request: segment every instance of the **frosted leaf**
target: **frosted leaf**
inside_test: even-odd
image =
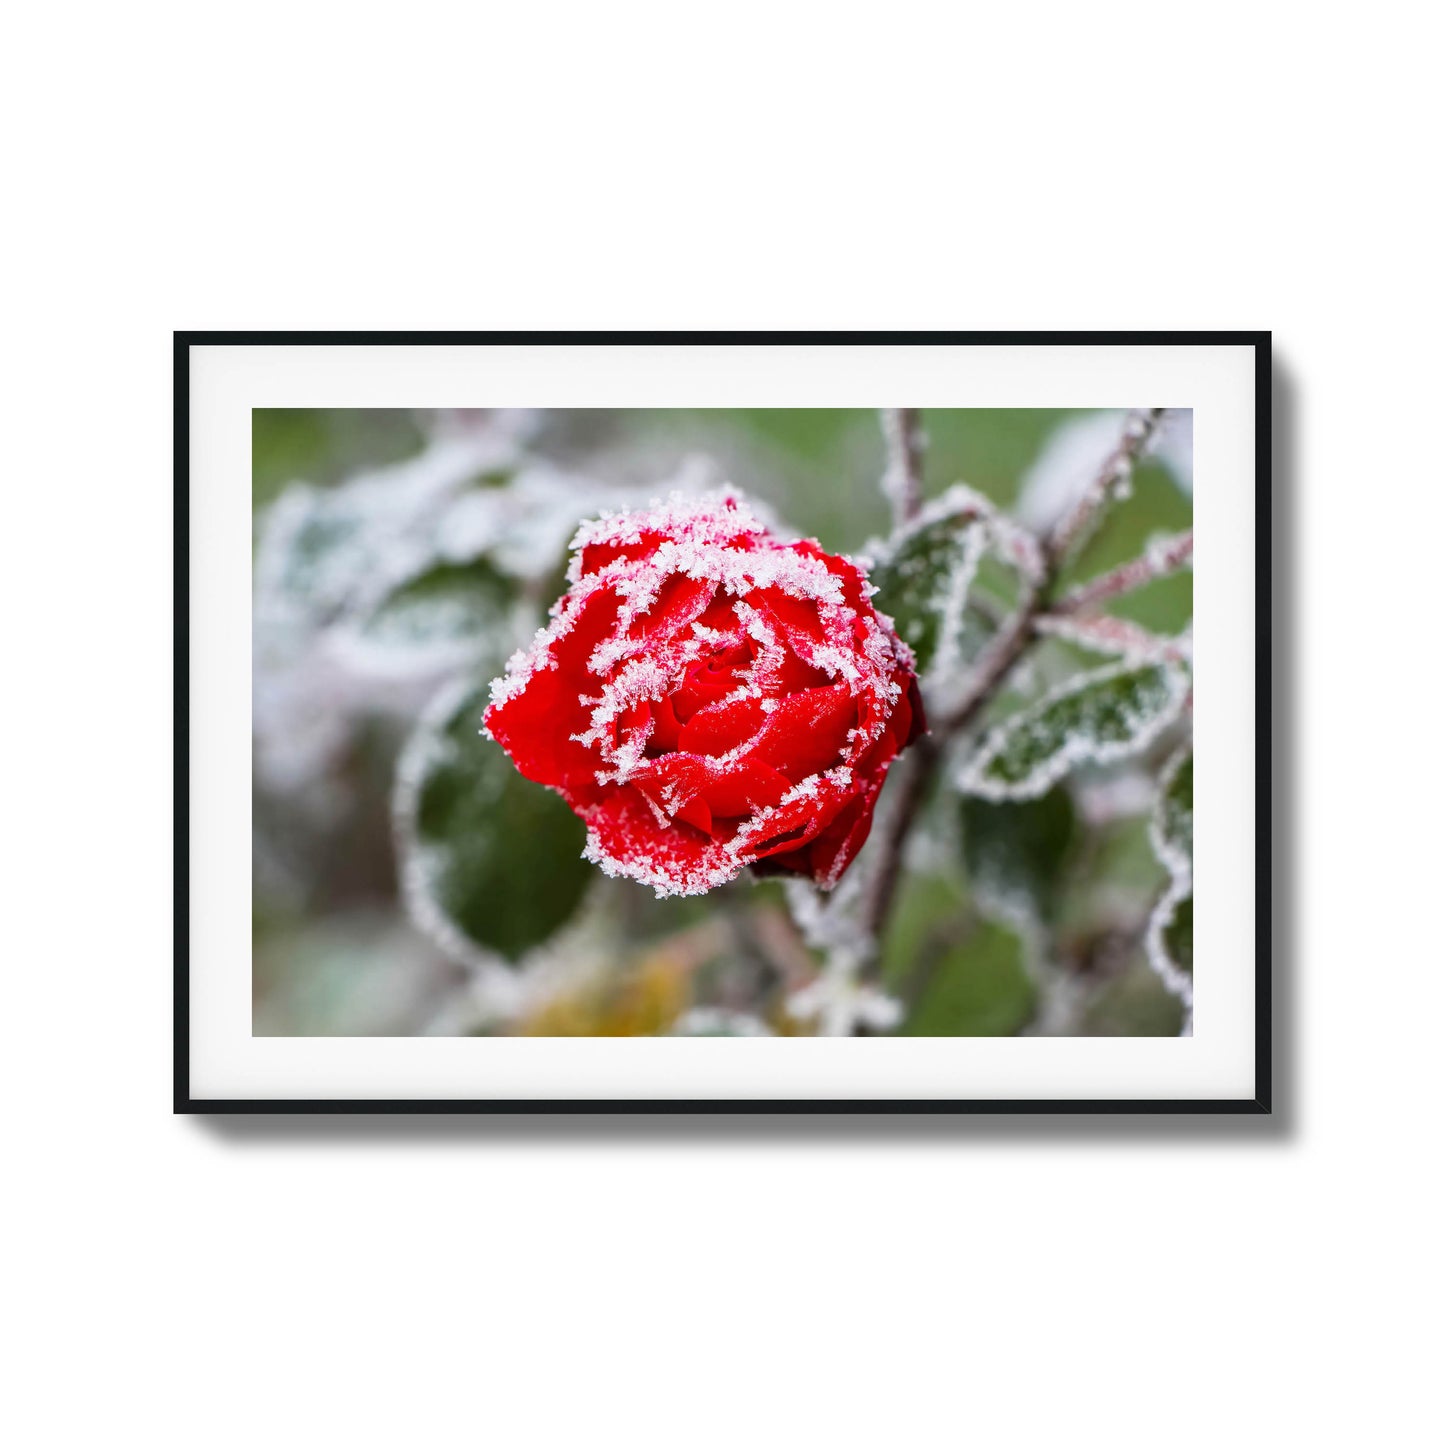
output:
[[[601,482],[591,476],[538,461],[521,465],[505,487],[467,491],[451,503],[436,525],[434,545],[438,558],[459,563],[484,555],[503,574],[529,581],[545,580],[565,558],[569,542],[585,519],[603,512],[644,508],[656,495],[657,487],[623,486]],[[686,469],[668,481],[667,489],[682,495],[694,494],[699,484],[696,473]]]
[[[1151,966],[1169,989],[1192,1007],[1192,941],[1193,885],[1192,875],[1193,805],[1192,748],[1185,747],[1164,769],[1150,830],[1154,850],[1171,875],[1169,885],[1153,911],[1146,932],[1146,951]]]
[[[891,618],[898,636],[912,649],[920,677],[934,670],[951,674],[962,662],[961,641],[969,592],[987,541],[987,527],[971,496],[953,499],[956,504],[942,510],[935,504],[888,543],[879,548],[879,559],[870,570],[874,607]]]
[[[262,621],[279,612],[323,622],[351,603],[381,572],[393,576],[415,569],[430,554],[429,531],[452,495],[492,466],[515,455],[510,441],[498,438],[480,427],[445,435],[408,462],[360,475],[330,490],[294,485],[262,516],[255,571],[257,617]]]
[[[1190,692],[1188,670],[1171,662],[1139,666],[1126,663],[1079,675],[1044,696],[1041,700],[998,723],[966,761],[956,781],[960,791],[999,801],[1039,797],[1076,766],[1114,762],[1145,749],[1180,713]]]
[[[1141,769],[1131,767],[1089,777],[1074,785],[1075,801],[1081,819],[1091,828],[1099,828],[1120,820],[1147,816],[1152,813],[1156,802],[1156,787],[1153,778]]]
[[[515,459],[515,438],[507,428],[473,416],[464,425],[448,426],[421,454],[399,465],[361,474],[330,490],[294,485],[260,517],[253,600],[253,729],[257,780],[263,787],[287,796],[323,822],[336,816],[347,789],[338,772],[358,716],[375,710],[413,716],[435,689],[437,678],[463,660],[460,656],[413,656],[392,632],[366,639],[360,630],[392,593],[425,570],[433,560],[432,530],[452,497],[486,471]]]
[[[804,1022],[815,1021],[820,1036],[843,1037],[854,1035],[862,1026],[876,1033],[893,1029],[903,1020],[903,1008],[900,1002],[874,986],[857,980],[851,968],[829,965],[815,980],[789,997],[786,1007],[789,1017]]]
[[[784,895],[793,921],[809,946],[830,957],[847,959],[857,966],[871,950],[872,944],[860,931],[858,912],[862,900],[864,876],[859,870],[847,874],[830,894],[824,894],[811,882],[795,878],[783,880]]]
[[[443,690],[428,709],[407,744],[398,765],[393,801],[393,817],[405,900],[412,919],[453,956],[466,962],[480,949],[514,960],[552,934],[577,909],[592,874],[580,858],[582,828],[560,798],[523,780],[497,745],[479,734],[486,689],[474,679],[460,681]]]
[[[1146,952],[1150,966],[1169,990],[1191,1008],[1193,1002],[1192,947],[1193,896],[1192,880],[1175,878],[1171,883],[1151,914],[1145,936]]]
[[[1151,824],[1151,839],[1158,856],[1175,880],[1192,878],[1193,808],[1192,767],[1192,748],[1187,747],[1172,759],[1162,775],[1158,799]]]
[[[329,641],[330,654],[359,679],[390,680],[441,678],[469,663],[505,656],[520,621],[508,584],[486,561],[433,565],[405,581],[365,612],[336,626]]]

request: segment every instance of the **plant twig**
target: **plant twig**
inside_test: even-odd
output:
[[[898,770],[902,776],[881,834],[878,864],[866,887],[860,911],[860,933],[877,951],[901,873],[903,847],[913,823],[926,797],[941,758],[940,748],[929,735],[917,740],[910,751],[899,761]]]
[[[1142,555],[1073,589],[1052,605],[1050,611],[1056,615],[1068,614],[1097,606],[1101,603],[1140,587],[1150,581],[1173,573],[1192,561],[1193,539],[1192,529],[1148,546]]]
[[[1047,587],[1052,578],[1052,567],[1046,564],[1045,574],[1039,585],[1025,591],[1004,630],[996,635],[979,659],[968,689],[951,710],[936,722],[933,733],[942,738],[950,737],[973,720],[1020,658],[1032,639],[1035,619],[1041,610]]]
[[[1132,412],[1126,423],[1123,436],[1099,473],[1072,510],[1058,526],[1049,541],[1047,549],[1052,563],[1057,567],[1091,531],[1103,506],[1127,487],[1137,462],[1156,432],[1164,413],[1164,407]]]
[[[1189,654],[1189,639],[1161,636],[1125,619],[1106,614],[1068,614],[1061,616],[1053,611],[1035,616],[1033,624],[1036,633],[1059,638],[1092,649],[1128,658],[1164,661],[1185,659]]]
[[[887,465],[882,481],[882,488],[892,507],[895,527],[904,525],[918,514],[922,501],[922,481],[925,440],[921,423],[921,415],[918,409],[883,409],[880,414],[887,455]]]

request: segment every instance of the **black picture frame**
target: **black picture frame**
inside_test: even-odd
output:
[[[1272,475],[1271,464],[1271,333],[1267,331],[891,332],[380,332],[179,331],[173,332],[175,697],[174,748],[175,915],[173,1107],[176,1114],[367,1115],[421,1114],[576,1115],[946,1115],[950,1114],[1255,1115],[1273,1112],[1273,962],[1271,948],[1271,636]],[[1256,585],[1255,598],[1255,980],[1254,1097],[1210,1099],[488,1099],[194,1098],[190,1062],[190,745],[190,556],[190,357],[192,349],[210,346],[498,346],[734,345],[1001,346],[1224,346],[1254,349]]]

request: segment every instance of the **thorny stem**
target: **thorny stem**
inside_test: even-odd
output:
[[[930,734],[918,740],[911,753],[899,762],[902,775],[880,842],[879,860],[864,896],[860,926],[876,967],[879,946],[901,875],[903,848],[940,764],[945,742],[976,719],[1026,651],[1064,561],[1096,522],[1103,508],[1127,483],[1137,461],[1157,430],[1164,408],[1155,408],[1130,415],[1120,442],[1089,489],[1043,548],[1041,575],[1026,585],[1012,616],[979,661],[965,695],[944,716],[934,719]],[[917,451],[895,440],[910,435],[910,426],[902,419],[917,413],[883,412],[891,457],[898,458],[900,444],[912,457],[909,476],[920,477],[922,438],[913,425]],[[898,515],[902,494],[890,491]],[[1096,587],[1115,574],[1108,574],[1089,587]],[[1181,547],[1184,538],[1175,538],[1172,549]]]
[[[901,874],[904,844],[918,812],[927,796],[941,757],[940,748],[930,735],[919,739],[898,766],[902,775],[886,819],[878,864],[863,897],[859,931],[876,954]]]
[[[887,465],[882,485],[885,493],[893,506],[894,527],[904,525],[914,517],[921,507],[923,463],[925,441],[919,409],[883,409],[880,414],[887,454]]]

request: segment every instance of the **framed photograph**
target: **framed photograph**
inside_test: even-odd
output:
[[[175,985],[175,1107],[180,1112],[1253,1113],[1270,1111],[1269,748],[1270,343],[1268,333],[177,334],[175,340],[178,919]]]

